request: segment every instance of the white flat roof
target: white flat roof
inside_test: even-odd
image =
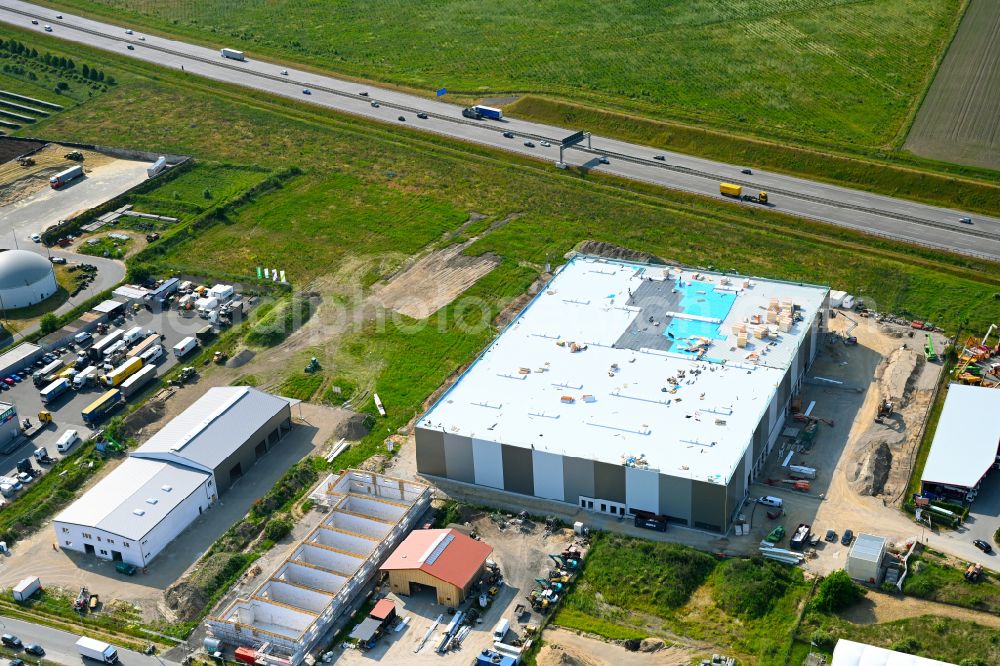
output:
[[[751,440],[753,433],[828,293],[828,288],[581,256],[570,261],[420,421],[418,426],[494,442],[616,464],[643,455],[648,466],[670,475],[727,483]],[[792,301],[799,308],[791,329],[765,341],[751,336],[747,347],[738,347],[733,325],[747,323],[753,315],[766,319],[771,299]],[[711,341],[700,360],[688,349],[692,344]]]
[[[844,639],[839,639],[835,647],[832,658],[831,666],[955,666],[953,664],[923,657],[894,651]]]
[[[209,474],[171,463],[129,457],[66,509],[56,516],[55,521],[99,529],[135,541],[139,540],[186,498],[210,478]]]
[[[885,537],[876,536],[864,533],[859,533],[850,551],[850,558],[872,562],[878,562],[882,556],[887,540]]]
[[[996,461],[1000,439],[1000,420],[996,416],[1000,411],[1000,390],[952,383],[948,387],[948,392],[922,476],[922,481],[968,488],[974,487]]]

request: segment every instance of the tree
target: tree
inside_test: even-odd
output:
[[[818,587],[817,593],[811,603],[814,609],[824,612],[838,612],[851,606],[860,600],[867,592],[853,581],[844,570],[837,570],[822,580]]]
[[[279,515],[268,521],[265,527],[265,536],[272,541],[276,541],[282,538],[292,531],[293,525],[291,521],[287,516]]]
[[[53,332],[59,328],[59,320],[57,316],[51,313],[48,313],[43,316],[40,321],[40,329],[43,334],[48,334]]]
[[[84,64],[82,67],[82,74],[85,78],[89,78],[90,76],[91,71],[88,65]]]
[[[115,80],[111,75],[107,76],[105,82],[109,85],[113,85],[115,84]]]
[[[73,60],[68,58],[67,63],[67,69],[71,69],[71,70],[75,68],[75,64]]]

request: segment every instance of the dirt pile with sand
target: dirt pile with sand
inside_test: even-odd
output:
[[[667,265],[666,261],[656,255],[626,248],[602,241],[588,240],[581,243],[575,250],[582,254],[589,254],[608,258],[645,263],[658,264]]]

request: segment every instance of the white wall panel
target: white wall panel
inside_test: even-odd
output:
[[[534,490],[534,494],[538,497],[563,501],[564,497],[563,463],[561,455],[533,450],[532,455]]]
[[[502,454],[500,444],[486,440],[472,439],[475,480],[476,484],[500,489],[504,489],[503,478]]]
[[[638,509],[655,514],[659,514],[659,473],[655,471],[626,467],[625,471],[626,481],[626,501],[628,509]]]

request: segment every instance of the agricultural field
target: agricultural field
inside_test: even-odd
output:
[[[771,136],[792,137],[834,145],[882,146],[893,143],[905,125],[953,31],[961,0],[743,0],[727,1],[576,3],[547,0],[526,5],[518,0],[500,0],[486,4],[463,0],[427,4],[396,0],[328,4],[297,0],[278,4],[260,1],[241,3],[238,11],[225,0],[158,2],[151,0],[82,0],[51,3],[73,11],[95,14],[216,45],[224,45],[275,58],[286,58],[352,76],[430,91],[445,85],[451,93],[474,98],[541,94],[639,114]]]
[[[905,147],[915,154],[940,160],[1000,169],[1000,135],[997,110],[1000,105],[1000,14],[993,0],[972,0],[953,42],[922,104],[906,140]]]

